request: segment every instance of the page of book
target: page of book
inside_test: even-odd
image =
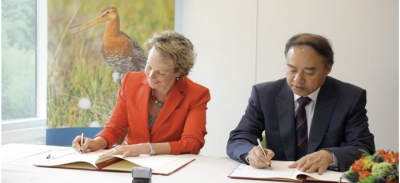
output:
[[[95,170],[118,171],[131,172],[133,167],[147,167],[152,168],[152,172],[155,174],[160,174],[167,175],[174,172],[180,168],[193,161],[193,158],[187,158],[169,155],[157,155],[155,156],[141,155],[137,157],[130,157],[122,158],[122,155],[114,155],[98,157],[108,151],[106,150],[99,150],[94,152],[86,153],[81,154],[72,149],[66,149],[68,150],[50,152],[46,160],[39,163],[33,164],[36,166],[52,167],[67,168],[84,169]]]
[[[65,149],[67,150],[55,151],[49,152],[49,154],[46,161],[41,162],[34,165],[47,166],[60,166],[68,168],[69,167],[76,167],[88,169],[97,169],[99,168],[95,165],[99,162],[105,161],[114,157],[104,157],[100,158],[98,157],[106,151],[102,150],[101,150],[89,153],[82,153],[82,154],[72,149]]]
[[[288,167],[291,163],[289,162],[279,161],[271,161],[272,170],[268,168],[264,169],[257,169],[245,164],[240,164],[229,176],[229,177],[234,178],[238,178],[259,179],[267,179],[274,180],[291,181],[295,181],[297,180],[295,175],[293,175],[293,170],[295,169],[289,169]]]
[[[116,163],[103,168],[103,170],[122,171],[131,171],[132,167],[137,167],[137,166],[153,168],[152,169],[153,174],[156,174],[167,175],[172,173],[194,160],[193,158],[181,158],[169,156],[161,156],[155,155],[157,156],[151,156],[127,157],[124,161],[120,161]]]
[[[267,180],[276,180],[289,181],[293,181],[302,180],[297,176],[306,175],[306,180],[311,180],[323,182],[338,182],[343,173],[326,170],[322,175],[318,175],[318,173],[308,173],[302,172],[294,168],[287,167],[294,162],[292,161],[271,161],[272,169],[271,171],[269,168],[263,169],[257,169],[245,164],[241,164],[227,177],[234,178],[252,179]],[[346,182],[343,179],[342,182]]]

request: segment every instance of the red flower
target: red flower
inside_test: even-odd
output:
[[[360,171],[358,172],[359,176],[359,180],[362,180],[367,177],[371,175],[371,172],[368,170],[363,170],[365,171]]]
[[[391,179],[388,177],[386,179],[386,183],[398,183],[398,180],[397,179],[393,180],[389,180]]]

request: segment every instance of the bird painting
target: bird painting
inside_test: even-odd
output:
[[[78,27],[83,25],[87,26],[74,34],[81,32],[90,28],[100,23],[105,22],[106,26],[102,41],[101,52],[103,57],[108,65],[114,70],[113,77],[115,79],[120,83],[125,73],[129,71],[140,71],[144,70],[146,64],[147,58],[143,50],[137,42],[132,39],[125,33],[120,30],[120,21],[117,8],[113,7],[108,7],[103,10],[97,18],[93,19],[81,24],[71,27],[72,28]]]

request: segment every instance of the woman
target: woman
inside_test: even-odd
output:
[[[165,31],[155,35],[147,41],[145,47],[148,54],[147,64],[144,72],[127,72],[122,81],[116,104],[109,120],[102,131],[98,133],[94,139],[83,137],[84,144],[80,145],[81,137],[77,136],[73,141],[73,148],[84,153],[106,148],[110,148],[121,139],[126,131],[128,132],[122,144],[111,149],[103,155],[121,154],[125,157],[130,156],[137,156],[140,154],[171,154],[175,155],[182,154],[198,154],[205,142],[204,137],[207,133],[206,128],[206,116],[207,104],[210,99],[210,94],[208,89],[192,81],[186,77],[193,66],[196,56],[191,41],[178,33],[171,31]]]

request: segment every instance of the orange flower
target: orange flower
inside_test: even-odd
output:
[[[366,159],[363,155],[361,158],[361,159],[355,161],[352,166],[352,171],[354,172],[358,172],[362,171],[362,169],[365,163],[366,163]]]
[[[362,180],[367,177],[371,175],[371,172],[368,170],[363,170],[365,171],[360,171],[358,172],[359,176],[359,180]]]
[[[387,152],[381,149],[377,150],[377,152],[379,155],[383,155],[388,154]]]
[[[396,165],[399,161],[399,153],[397,152],[392,154],[387,154],[383,155],[383,161],[394,165],[395,163]]]
[[[353,183],[359,181],[366,182],[374,181],[376,179],[380,181],[386,179],[385,183],[399,183],[399,167],[398,169],[399,161],[399,152],[389,151],[391,150],[385,151],[381,149],[375,152],[374,154],[370,154],[364,150],[361,150],[362,154],[361,158],[353,163],[348,172],[344,173],[344,177]],[[358,176],[358,180],[357,180],[356,176]]]

